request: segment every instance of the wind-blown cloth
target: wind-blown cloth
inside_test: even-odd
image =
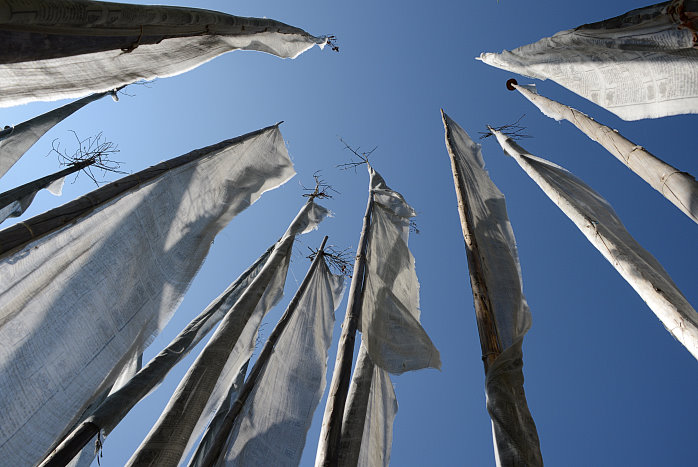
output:
[[[277,244],[263,268],[223,319],[207,344],[190,368],[178,386],[163,413],[128,462],[129,466],[151,465],[166,466],[178,466],[202,430],[215,414],[215,408],[219,406],[239,371],[252,354],[256,334],[263,317],[276,300],[269,299],[269,291],[279,286],[279,290],[284,290],[279,271],[283,271],[284,279],[294,240],[297,235],[313,230],[329,214],[328,210],[316,204],[310,199],[300,211]]]
[[[236,418],[225,448],[217,464],[223,466],[295,466],[299,465],[308,430],[312,421],[313,414],[325,389],[328,350],[331,343],[335,311],[341,302],[344,286],[344,278],[331,273],[323,260],[320,260],[298,305],[282,333],[243,407]]]
[[[468,213],[469,232],[464,232],[475,237],[474,242],[466,240],[466,245],[477,244],[477,255],[482,266],[483,280],[485,286],[502,352],[487,369],[485,386],[487,398],[487,408],[492,420],[495,450],[498,466],[521,465],[542,467],[543,463],[536,426],[528,407],[523,386],[524,381],[522,345],[524,336],[531,326],[531,314],[523,293],[521,271],[514,233],[507,213],[505,197],[493,182],[486,171],[481,149],[457,123],[443,113],[447,149],[451,157],[454,176],[460,184],[463,207]]]
[[[26,187],[31,189],[22,193],[16,193],[18,196],[12,196],[12,193],[6,193],[0,194],[0,223],[11,217],[18,217],[22,215],[31,204],[40,190],[45,189],[56,197],[61,195],[65,179],[65,175],[61,176],[57,178],[51,176],[32,182]]]
[[[532,155],[523,148],[500,132],[494,131],[499,143],[507,154],[511,156],[540,187],[553,202],[569,217],[588,239],[616,269],[653,311],[671,334],[688,349],[691,354],[698,359],[698,314],[691,306],[659,262],[632,237],[607,201],[599,194],[565,169],[550,162]]]
[[[313,36],[300,29],[270,19],[238,17],[214,11],[193,8],[141,5],[81,0],[0,0],[0,37],[4,46],[0,52],[0,108],[38,100],[51,100],[83,96],[89,93],[107,91],[133,82],[177,75],[192,69],[224,53],[239,49],[263,51],[284,58],[294,58],[314,45],[324,46],[326,38]]]
[[[550,79],[601,106],[625,120],[635,120],[698,112],[698,3],[694,0],[674,0],[634,10],[617,17],[567,30],[510,51],[505,50],[500,53],[482,53],[479,59],[492,66],[533,78],[544,80]]]
[[[86,105],[100,99],[109,94],[114,95],[114,92],[106,92],[91,95],[65,105],[4,130],[0,132],[0,178],[51,128]]]
[[[393,424],[398,408],[395,392],[388,373],[371,362],[366,346],[362,342],[348,395],[343,420],[338,462],[339,467],[385,467],[389,466],[392,441]]]
[[[262,269],[274,246],[272,246],[245,271],[218,297],[212,302],[195,318],[157,355],[144,367],[130,376],[119,387],[114,389],[105,399],[87,411],[78,427],[63,442],[81,436],[81,431],[88,431],[104,439],[121,420],[166,377],[170,370],[193,349],[215,326],[231,308],[247,287]],[[94,443],[89,443],[70,465],[82,466],[83,462],[89,466],[94,458]],[[283,270],[283,278],[287,274]],[[279,298],[283,290],[278,292]]]
[[[245,271],[218,297],[213,301],[173,339],[171,343],[156,356],[143,368],[120,388],[108,397],[90,416],[87,421],[96,424],[102,431],[103,436],[108,435],[130,410],[137,403],[153,390],[165,377],[173,367],[191,351],[224,317],[262,269],[271,253],[273,246],[261,256]]]
[[[0,432],[0,457],[9,465],[34,465],[46,456],[48,450],[68,432],[103,391],[110,388],[128,361],[140,353],[154,335],[167,323],[202,263],[216,234],[236,215],[256,201],[265,191],[275,188],[293,176],[294,171],[277,125],[232,139],[165,162],[105,186],[70,203],[1,231],[0,236],[0,393],[0,410],[4,417]]]
[[[413,209],[404,199],[401,194],[389,188],[381,176],[369,165],[371,195],[373,199],[373,208],[366,257],[366,270],[361,311],[360,330],[372,361],[378,366],[393,374],[430,367],[441,368],[440,355],[420,323],[419,288],[414,259],[407,245],[411,218],[416,215]]]
[[[575,109],[540,95],[534,85],[521,85],[513,84],[512,86],[537,107],[545,115],[558,121],[564,119],[573,124],[590,138],[600,144],[619,160],[694,221],[698,224],[698,183],[692,175],[681,171],[666,163],[652,154],[642,147],[626,139],[618,131],[597,122],[593,119]]]

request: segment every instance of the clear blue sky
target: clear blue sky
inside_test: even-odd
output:
[[[461,231],[439,111],[441,107],[475,138],[486,124],[504,124],[526,114],[522,122],[534,138],[521,142],[530,152],[567,167],[607,198],[638,242],[656,256],[691,303],[698,306],[696,271],[698,226],[569,123],[555,123],[503,84],[512,75],[474,60],[481,52],[515,48],[574,26],[605,19],[649,3],[625,0],[584,2],[488,0],[435,2],[351,2],[256,0],[202,0],[191,5],[239,15],[275,18],[317,35],[336,34],[341,53],[312,49],[293,61],[253,52],[230,53],[183,75],[126,90],[136,96],[93,103],[48,133],[0,182],[2,191],[58,169],[54,157],[44,157],[55,137],[69,144],[72,129],[84,137],[99,131],[119,145],[125,170],[134,172],[165,159],[283,120],[282,131],[299,174],[282,188],[266,194],[218,236],[206,262],[174,318],[144,356],[150,358],[282,233],[303,202],[300,183],[310,186],[316,169],[342,194],[323,203],[337,215],[298,243],[281,308],[271,313],[261,334],[266,337],[307,269],[307,246],[317,247],[325,233],[339,248],[356,247],[367,194],[367,173],[339,172],[334,166],[350,160],[338,137],[367,150],[377,146],[372,164],[417,209],[420,234],[410,238],[421,284],[422,323],[441,352],[443,371],[425,370],[393,378],[400,407],[394,426],[393,466],[494,466],[489,418],[485,410],[484,378]],[[551,466],[695,466],[698,374],[696,361],[664,328],[651,311],[573,225],[491,138],[484,141],[483,153],[492,178],[505,195],[521,258],[525,293],[533,316],[533,326],[524,343],[525,390],[538,429],[544,461]],[[695,138],[698,115],[626,122],[551,82],[538,82],[541,93],[584,111],[684,171],[698,175]],[[127,460],[153,424],[192,359],[192,355],[107,438],[102,465],[119,467]],[[92,189],[84,176],[73,185],[67,184],[61,199],[42,192],[25,217],[32,216]],[[39,103],[1,110],[2,123],[17,123],[58,105]],[[313,465],[324,398],[310,431],[302,465]],[[329,362],[331,371],[345,305],[339,308]],[[175,6],[185,1],[162,1]]]

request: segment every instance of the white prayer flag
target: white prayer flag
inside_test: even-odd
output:
[[[0,99],[0,108],[38,100],[51,100],[83,96],[90,93],[108,91],[137,81],[174,76],[190,70],[224,53],[239,49],[263,51],[284,58],[294,58],[314,45],[325,46],[326,37],[315,37],[300,29],[269,19],[238,17],[214,11],[193,8],[127,4],[84,0],[1,0],[0,29],[4,29],[4,46],[0,54],[0,81],[4,87]]]
[[[366,268],[360,326],[371,360],[378,366],[391,373],[398,374],[427,367],[440,368],[441,363],[439,353],[420,323],[419,286],[413,257],[407,245],[411,218],[417,214],[399,193],[387,187],[384,180],[373,168],[369,167],[371,179],[370,183],[373,208],[366,257]]]
[[[698,81],[695,77],[698,66],[698,50],[696,46],[696,30],[698,26],[698,12],[694,1],[674,0],[634,10],[617,17],[567,30],[510,51],[505,50],[500,53],[482,53],[479,59],[492,66],[533,78],[544,80],[550,79],[614,113],[624,120],[635,120],[698,112]]]
[[[565,169],[550,162],[532,155],[523,148],[500,132],[494,131],[498,141],[507,154],[511,156],[551,199],[575,224],[589,240],[616,269],[653,311],[672,335],[688,349],[694,357],[698,358],[698,315],[679,290],[661,264],[630,235],[608,202],[599,194]]]
[[[523,96],[539,108],[543,114],[558,121],[564,119],[573,124],[590,138],[600,144],[619,160],[677,207],[694,221],[698,223],[698,183],[694,177],[673,167],[650,153],[642,147],[626,139],[618,131],[601,124],[579,111],[538,94],[535,85],[521,85],[513,84],[514,88],[518,90]]]
[[[344,277],[331,274],[325,262],[321,260],[295,310],[240,412],[236,418],[224,452],[218,465],[233,466],[295,466],[299,464],[307,433],[315,410],[325,389],[328,350],[331,343],[334,320],[334,313],[342,298]]]
[[[0,434],[0,458],[9,465],[33,465],[45,457],[49,449],[71,429],[98,395],[110,388],[128,361],[142,352],[151,339],[169,320],[206,256],[216,234],[240,212],[256,201],[264,192],[282,184],[295,174],[278,127],[274,126],[201,149],[109,184],[72,202],[0,232],[0,363],[0,412],[4,413]]]

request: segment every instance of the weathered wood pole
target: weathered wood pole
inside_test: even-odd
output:
[[[348,302],[337,353],[336,361],[323,419],[315,466],[337,466],[338,458],[343,416],[350,382],[356,332],[358,327],[363,297],[365,271],[367,239],[371,220],[373,197],[369,186],[369,195],[354,266],[354,273],[350,287]]]
[[[486,374],[490,366],[501,353],[502,349],[493,312],[493,308],[488,293],[484,275],[482,261],[479,251],[477,241],[472,232],[473,220],[467,204],[467,198],[465,188],[461,182],[461,176],[451,143],[451,134],[446,122],[443,110],[441,110],[442,118],[446,132],[446,145],[450,157],[455,189],[458,202],[458,208],[465,244],[470,280],[473,296],[476,319],[482,351],[482,357]]]
[[[2,193],[0,193],[0,209],[1,209],[22,198],[36,192],[49,186],[51,183],[78,171],[95,163],[96,159],[87,159],[71,165],[65,169],[27,183]]]

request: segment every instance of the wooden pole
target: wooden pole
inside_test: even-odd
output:
[[[366,248],[371,218],[373,197],[370,190],[354,267],[354,275],[351,283],[345,318],[343,323],[333,375],[325,410],[317,453],[316,466],[337,466],[338,458],[343,418],[347,395],[350,383],[355,339],[362,305],[365,273]]]
[[[476,239],[472,232],[473,220],[467,204],[467,198],[465,189],[461,182],[461,175],[455,158],[455,154],[451,145],[451,133],[446,121],[444,113],[441,109],[442,118],[446,133],[446,144],[450,158],[462,230],[464,238],[470,279],[473,296],[476,319],[482,351],[482,358],[486,373],[491,365],[502,352],[501,343],[498,333],[492,307],[485,280],[482,263]]]
[[[0,194],[0,210],[10,204],[49,186],[53,182],[93,164],[97,161],[93,159],[88,159],[71,165],[65,169],[25,184]]]
[[[346,417],[343,417],[337,465],[343,467],[356,467],[358,463],[365,426],[365,421],[368,416],[368,408],[375,366],[369,356],[366,347],[362,344],[357,357],[357,361],[352,379],[353,390],[348,394],[345,413]]]
[[[93,423],[85,421],[65,439],[40,465],[40,467],[64,467],[68,465],[77,454],[89,443],[92,438],[100,432],[100,428]]]
[[[275,346],[288,324],[300,301],[304,295],[312,277],[323,257],[324,249],[328,237],[325,236],[317,253],[310,267],[298,289],[281,318],[273,330],[264,346],[247,379],[240,390],[238,397],[228,411],[208,451],[201,462],[202,466],[207,467],[215,465],[218,459],[223,453],[227,439],[231,432],[235,421],[256,383],[262,371],[265,367],[272,353]]]

